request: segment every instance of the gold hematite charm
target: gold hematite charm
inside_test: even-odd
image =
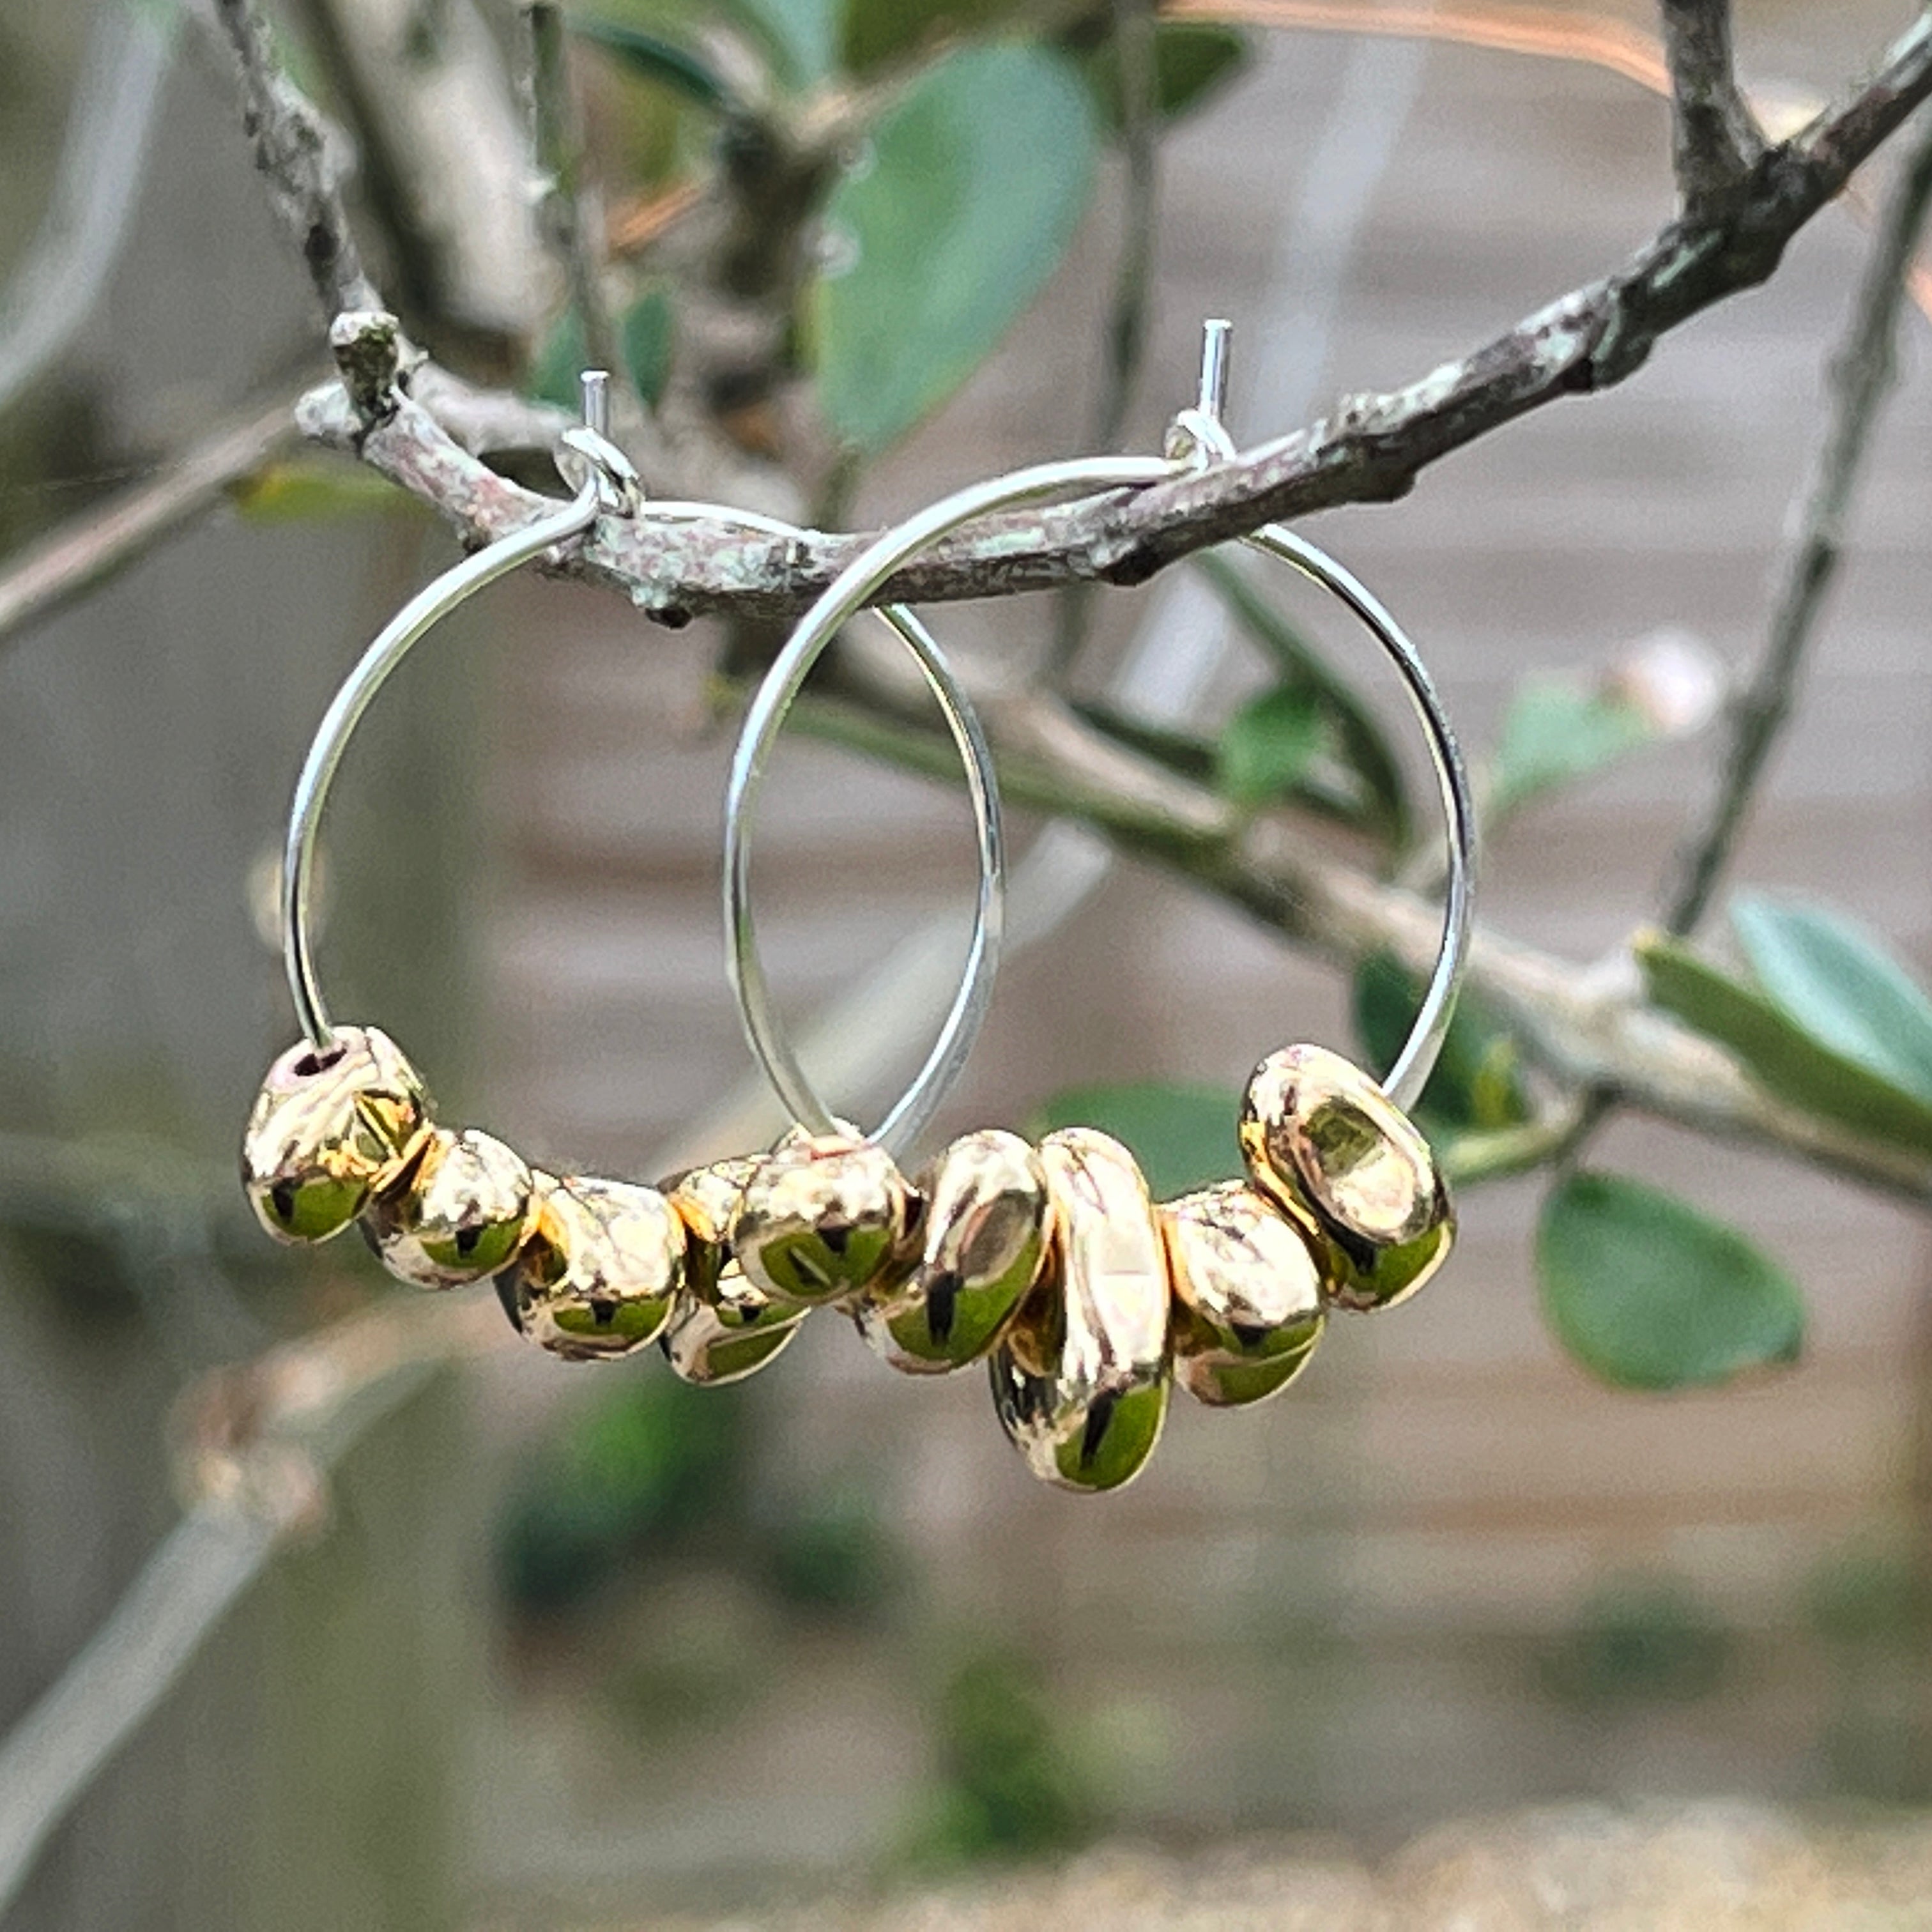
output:
[[[1320,1276],[1306,1237],[1267,1198],[1246,1183],[1231,1180],[1161,1204],[1156,1210],[1165,1240],[1172,1297],[1173,1378],[1202,1402],[1219,1406],[1252,1403],[1276,1393],[1295,1378],[1312,1353],[1324,1324]]]
[[[842,1299],[874,1284],[890,1268],[904,1239],[910,1208],[909,1190],[889,1154],[875,1144],[843,1136],[790,1136],[758,1163],[746,1179],[729,1229],[728,1245],[752,1286],[792,1303],[813,1305]]]
[[[923,1206],[910,1274],[869,1293],[854,1309],[861,1332],[892,1366],[911,1372],[943,1372],[976,1359],[993,1346],[1040,1271],[1044,1246],[1045,1180],[1039,1160],[1024,1139],[994,1129],[970,1134],[950,1144],[921,1174],[914,1190]]]
[[[729,1230],[746,1181],[761,1162],[759,1156],[742,1156],[701,1166],[664,1184],[665,1195],[687,1230],[686,1283],[660,1343],[673,1370],[688,1383],[712,1386],[739,1381],[766,1365],[788,1346],[809,1310],[772,1298],[751,1284],[728,1247]]]
[[[370,1244],[392,1274],[419,1286],[442,1288],[477,1281],[503,1268],[516,1255],[529,1223],[532,1175],[521,1160],[503,1143],[474,1129],[456,1132],[440,1127],[432,1130],[416,1161],[392,1190],[370,1202],[362,1220]]]
[[[1310,1234],[1322,1264],[1327,1300],[1347,1309],[1370,1310],[1390,1306],[1418,1290],[1444,1259],[1454,1238],[1454,1215],[1428,1144],[1412,1124],[1366,1076],[1342,1057],[1318,1046],[1288,1047],[1264,1060],[1250,1080],[1240,1124],[1240,1142],[1253,1182]]]
[[[498,1276],[498,1292],[515,1327],[547,1349],[568,1360],[616,1358],[655,1340],[666,1327],[685,1276],[686,1237],[684,1225],[662,1194],[652,1188],[596,1178],[536,1174],[532,1178],[530,1232],[512,1264]]]
[[[1150,1456],[1162,1426],[1168,1395],[1168,1283],[1162,1243],[1144,1180],[1128,1150],[1103,1133],[1075,1128],[1048,1135],[1039,1149],[1048,1198],[1048,1257],[1040,1279],[990,1360],[994,1403],[1003,1425],[1036,1475],[1060,1486],[1081,1490],[1108,1490],[1130,1480]]]
[[[389,1037],[376,1028],[337,1028],[331,1047],[320,1052],[304,1042],[285,1052],[272,1066],[252,1108],[242,1142],[242,1168],[247,1198],[264,1228],[286,1242],[315,1242],[336,1235],[356,1217],[371,1193],[391,1185],[418,1150],[428,1130],[428,1103],[421,1078]]]

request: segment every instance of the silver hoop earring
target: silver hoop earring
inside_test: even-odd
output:
[[[241,1150],[244,1192],[265,1229],[284,1242],[324,1241],[356,1222],[386,1268],[401,1280],[435,1289],[493,1277],[514,1324],[557,1354],[584,1359],[623,1355],[678,1328],[686,1354],[672,1357],[694,1380],[725,1380],[776,1353],[796,1322],[740,1323],[715,1347],[682,1316],[706,1304],[686,1292],[694,1278],[716,1294],[722,1270],[696,1257],[684,1212],[662,1190],[627,1181],[543,1174],[490,1135],[436,1125],[422,1076],[380,1029],[333,1022],[313,958],[310,907],[321,815],[345,749],[368,706],[415,646],[441,620],[496,578],[590,530],[603,516],[722,519],[786,536],[800,535],[790,526],[709,504],[645,503],[638,472],[608,436],[603,376],[590,371],[584,378],[584,422],[562,436],[558,466],[578,482],[572,501],[462,561],[418,593],[368,648],[329,705],[301,767],[286,829],[280,905],[284,968],[303,1039],[272,1066],[251,1111]],[[944,655],[911,614],[895,608],[880,613],[919,662],[965,756],[980,859],[981,899],[968,975],[980,1004],[997,960],[1003,875],[997,786],[979,724]]]
[[[862,1274],[827,1256],[821,1231],[846,1224],[861,1174],[866,1207],[881,1213],[878,1148],[838,1132],[772,1007],[748,894],[752,817],[776,734],[814,664],[842,626],[915,556],[948,533],[988,513],[1075,491],[1146,487],[1235,454],[1220,418],[1226,378],[1226,325],[1210,325],[1198,405],[1175,418],[1165,458],[1106,457],[1040,464],[954,492],[873,541],[801,619],[751,702],[731,767],[728,794],[724,885],[728,964],[753,1052],[799,1125],[791,1142],[743,1176],[736,1213],[720,1233],[746,1272],[784,1299],[842,1301],[887,1360],[909,1372],[940,1372],[985,1356],[1001,1423],[1036,1475],[1077,1490],[1118,1487],[1143,1467],[1162,1429],[1171,1379],[1214,1406],[1242,1405],[1280,1392],[1305,1366],[1331,1308],[1384,1308],[1410,1296],[1439,1268],[1453,1240],[1454,1214],[1430,1148],[1406,1117],[1440,1054],[1466,964],[1476,867],[1474,807],[1456,737],[1420,656],[1388,610],[1343,566],[1295,532],[1272,525],[1240,541],[1298,570],[1353,611],[1397,670],[1427,741],[1445,815],[1448,884],[1438,954],[1412,1031],[1382,1084],[1326,1048],[1294,1045],[1263,1059],[1250,1082],[1239,1131],[1248,1177],[1156,1204],[1130,1151],[1104,1133],[1074,1128],[1049,1135],[1036,1150],[1009,1133],[970,1134],[938,1154],[912,1185],[898,1260],[883,1244]]]

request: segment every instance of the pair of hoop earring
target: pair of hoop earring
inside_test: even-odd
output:
[[[1173,1382],[1211,1406],[1244,1406],[1278,1393],[1305,1366],[1331,1310],[1382,1309],[1410,1296],[1438,1268],[1453,1240],[1454,1212],[1429,1145],[1406,1116],[1438,1056],[1465,969],[1475,869],[1473,808],[1456,740],[1419,654],[1381,603],[1325,553],[1278,525],[1240,539],[1332,593],[1360,620],[1396,668],[1426,738],[1446,818],[1448,884],[1439,952],[1412,1032],[1382,1084],[1323,1047],[1292,1045],[1264,1058],[1249,1082],[1239,1128],[1246,1176],[1157,1204],[1130,1150],[1096,1130],[1064,1129],[1035,1145],[997,1128],[952,1141],[908,1179],[900,1166],[962,1067],[984,1016],[999,952],[1004,863],[997,774],[976,712],[939,645],[903,605],[878,612],[911,652],[938,701],[965,769],[980,860],[976,920],[961,983],[930,1054],[878,1128],[866,1134],[835,1116],[804,1071],[768,996],[750,898],[751,828],[764,771],[792,703],[830,640],[911,558],[951,531],[994,511],[1074,491],[1140,488],[1234,456],[1221,417],[1228,327],[1209,324],[1198,404],[1176,416],[1165,456],[1083,458],[1039,465],[958,490],[876,538],[820,594],[771,665],[748,708],[727,785],[724,874],[728,969],[750,1045],[795,1124],[776,1146],[645,1184],[542,1172],[487,1133],[436,1124],[422,1078],[386,1034],[331,1021],[311,956],[309,907],[318,828],[327,793],[356,722],[410,650],[442,616],[494,580],[613,517],[720,519],[788,536],[790,526],[710,505],[645,502],[636,470],[608,437],[602,377],[586,374],[583,424],[563,435],[558,466],[578,485],[570,503],[464,560],[417,595],[370,646],[330,704],[297,781],[285,845],[281,904],[284,964],[303,1038],[269,1070],[243,1137],[244,1188],[263,1227],[284,1242],[323,1241],[355,1221],[391,1274],[428,1288],[492,1280],[514,1327],[561,1358],[610,1360],[658,1342],[676,1373],[695,1384],[736,1382],[776,1358],[814,1307],[839,1306],[893,1367],[927,1374],[987,1360],[999,1420],[1038,1477],[1076,1491],[1117,1488],[1144,1467],[1161,1432]]]

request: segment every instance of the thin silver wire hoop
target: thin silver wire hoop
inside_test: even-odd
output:
[[[794,629],[752,698],[733,755],[726,792],[722,892],[728,973],[751,1051],[793,1119],[807,1133],[821,1136],[848,1131],[818,1093],[775,1006],[759,950],[750,886],[753,814],[778,734],[809,673],[837,634],[907,559],[955,527],[989,511],[1081,486],[1135,485],[1177,473],[1177,465],[1156,459],[1099,458],[1046,464],[965,488],[876,538],[830,585]],[[976,710],[947,667],[946,689],[928,672],[966,772],[981,843],[980,910],[958,988],[927,1058],[870,1138],[896,1156],[914,1144],[960,1072],[983,1024],[997,969],[1005,864],[996,772]],[[918,654],[946,661],[928,632],[902,606],[881,610]]]
[[[779,729],[811,670],[842,626],[911,557],[954,529],[982,514],[1077,489],[1137,488],[1169,479],[1234,453],[1232,442],[1211,410],[1184,410],[1175,420],[1169,458],[1085,458],[1035,466],[956,491],[880,536],[844,570],[802,619],[753,696],[734,754],[727,792],[724,889],[728,969],[753,1054],[800,1126],[816,1134],[835,1131],[838,1124],[814,1090],[772,1005],[759,952],[749,887],[752,816]],[[1449,872],[1442,939],[1423,1000],[1406,1041],[1382,1084],[1398,1106],[1413,1108],[1438,1058],[1466,970],[1477,861],[1474,806],[1458,742],[1420,653],[1384,605],[1346,569],[1312,543],[1282,526],[1270,525],[1239,541],[1294,568],[1351,609],[1395,666],[1424,734],[1444,807]],[[896,1154],[915,1141],[960,1069],[990,998],[990,972],[982,991],[968,974],[925,1066],[874,1137]],[[968,706],[962,722],[976,732],[976,716]]]
[[[314,870],[322,811],[349,741],[370,704],[416,643],[433,627],[481,590],[550,548],[590,529],[600,517],[606,484],[593,473],[568,504],[489,545],[442,574],[411,599],[375,639],[340,687],[317,729],[296,782],[287,828],[281,872],[281,922],[285,968],[298,1024],[317,1053],[326,1052],[334,1044],[333,1030],[314,962],[310,934]]]

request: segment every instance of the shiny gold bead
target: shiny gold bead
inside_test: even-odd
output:
[[[895,1266],[906,1235],[910,1204],[908,1188],[890,1156],[876,1144],[846,1136],[791,1136],[760,1160],[745,1183],[729,1228],[728,1246],[754,1288],[796,1304],[814,1305],[844,1298],[880,1281]]]
[[[340,1027],[329,1050],[320,1053],[306,1042],[290,1049],[272,1065],[253,1106],[244,1133],[241,1158],[244,1187],[252,1209],[268,1233],[284,1242],[316,1242],[330,1238],[354,1220],[371,1193],[392,1184],[421,1147],[428,1130],[429,1102],[421,1078],[391,1039],[376,1028]]]
[[[716,1386],[740,1381],[765,1366],[788,1346],[810,1310],[765,1299],[755,1315],[742,1298],[714,1305],[686,1293],[678,1297],[669,1324],[660,1338],[661,1346],[674,1371],[683,1380],[697,1385]],[[737,1273],[736,1263],[728,1263],[724,1272],[728,1276]]]
[[[663,1195],[652,1188],[596,1178],[574,1177],[562,1180],[533,1174],[529,1232],[512,1264],[498,1276],[498,1292],[514,1325],[541,1346],[566,1359],[587,1360],[620,1357],[656,1339],[666,1326],[685,1276],[687,1231]]]
[[[456,1132],[439,1127],[432,1130],[416,1162],[390,1190],[372,1200],[363,1213],[362,1226],[369,1244],[391,1273],[415,1285],[439,1288],[472,1282],[499,1272],[515,1257],[529,1226],[532,1176],[521,1160],[504,1144],[474,1129]]]
[[[1320,1275],[1306,1238],[1264,1196],[1246,1183],[1228,1181],[1160,1205],[1155,1210],[1164,1240],[1172,1294],[1172,1332],[1174,1378],[1198,1400],[1215,1406],[1257,1402],[1287,1386],[1309,1360],[1324,1325]]]
[[[1168,1384],[1168,1288],[1162,1243],[1144,1180],[1128,1150],[1103,1133],[1076,1128],[1048,1135],[1038,1152],[1048,1197],[1048,1259],[1040,1278],[990,1360],[994,1404],[1002,1424],[1037,1476],[1061,1486],[1085,1491],[1114,1489],[1137,1474],[1156,1446],[1165,1418]]]
[[[674,1372],[689,1383],[711,1386],[737,1381],[755,1372],[782,1352],[808,1311],[794,1303],[778,1300],[750,1283],[728,1246],[730,1231],[746,1180],[762,1165],[763,1156],[732,1157],[691,1170],[663,1184],[666,1197],[687,1229],[686,1284],[660,1343]]]
[[[1454,1238],[1454,1220],[1448,1195],[1426,1140],[1373,1082],[1343,1058],[1318,1046],[1288,1047],[1264,1060],[1250,1081],[1239,1134],[1253,1182],[1310,1235],[1323,1270],[1325,1298],[1342,1307],[1366,1310],[1392,1305],[1418,1289],[1445,1258]]]
[[[731,1264],[728,1244],[731,1226],[746,1182],[760,1164],[761,1156],[731,1157],[686,1171],[660,1184],[667,1198],[686,1226],[688,1236],[686,1286],[700,1300],[715,1301],[728,1266],[732,1276],[734,1295],[748,1291],[741,1270]]]
[[[993,1130],[967,1135],[946,1148],[919,1177],[914,1191],[923,1204],[910,1275],[869,1292],[854,1308],[855,1319],[868,1341],[895,1367],[910,1372],[942,1372],[977,1358],[993,1346],[1038,1274],[1044,1252],[1045,1178],[1038,1158],[1027,1142],[1012,1133]]]

